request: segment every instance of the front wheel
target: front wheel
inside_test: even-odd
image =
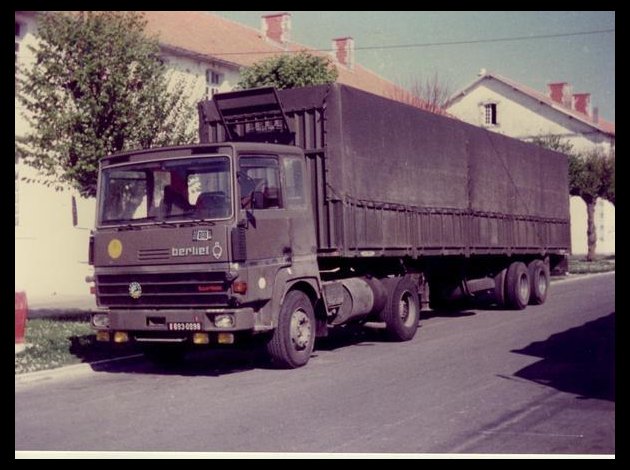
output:
[[[295,290],[288,293],[285,298],[279,313],[278,324],[266,346],[267,351],[274,363],[282,368],[292,369],[304,366],[309,360],[314,347],[315,333],[315,319],[313,307],[307,295],[300,291]]]

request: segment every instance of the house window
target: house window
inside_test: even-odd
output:
[[[219,92],[219,88],[223,80],[223,75],[210,69],[206,69],[206,81],[205,94],[207,99],[211,99],[214,95]]]
[[[220,85],[222,81],[222,74],[219,73],[209,69],[207,69],[206,72],[206,81],[209,86],[215,85]]]
[[[497,125],[498,121],[497,120],[497,103],[489,103],[484,105],[485,109],[485,125],[491,126],[493,125]]]

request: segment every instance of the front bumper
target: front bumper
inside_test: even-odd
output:
[[[109,327],[96,327],[92,321],[93,328],[99,330],[138,332],[173,333],[168,327],[169,323],[201,323],[201,330],[178,332],[184,334],[191,334],[198,331],[207,332],[243,332],[255,330],[255,314],[253,308],[213,308],[215,309],[167,310],[134,309],[120,310],[102,310],[92,315],[107,315],[109,319]],[[233,319],[233,325],[229,327],[216,327],[214,318],[220,315],[231,315]]]

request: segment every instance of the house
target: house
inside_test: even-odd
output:
[[[574,93],[569,83],[561,82],[549,84],[546,94],[495,73],[482,69],[477,79],[450,97],[446,105],[447,112],[468,123],[519,139],[528,140],[541,135],[556,135],[571,143],[576,151],[585,151],[593,149],[609,152],[615,148],[615,125],[599,116],[598,108],[592,106],[590,93]],[[609,202],[599,198],[596,208],[595,217],[597,237],[597,253],[615,253],[615,207]],[[572,253],[582,254],[587,252],[586,220],[586,205],[580,197],[570,197]]]
[[[319,52],[310,47],[291,41],[292,22],[290,13],[283,13],[261,16],[261,29],[255,29],[209,13],[193,11],[180,12],[176,11],[144,11],[147,22],[147,33],[158,37],[164,57],[170,66],[200,78],[204,77],[206,68],[213,70],[219,75],[208,83],[215,86],[221,91],[232,88],[239,79],[239,70],[263,59],[284,53],[295,53],[301,51],[306,51],[323,56],[330,55],[339,73],[338,82],[343,83],[382,96],[390,97],[407,91],[357,63],[355,59],[355,43],[352,37],[331,38],[331,53]]]
[[[262,59],[280,54],[305,50],[321,55],[329,55],[291,41],[291,14],[285,13],[262,16],[260,29],[251,28],[207,12],[185,11],[145,11],[144,16],[147,21],[146,34],[157,37],[161,49],[162,57],[173,80],[182,78],[187,85],[191,103],[234,88],[239,79],[239,70]],[[16,152],[15,199],[15,270],[16,288],[27,290],[30,298],[46,298],[54,294],[79,295],[88,292],[84,279],[90,271],[87,261],[89,232],[94,223],[95,203],[93,199],[84,199],[71,189],[59,192],[40,184],[24,182],[23,178],[37,178],[36,171],[20,162]],[[386,97],[405,97],[407,91],[355,62],[354,40],[350,36],[331,39],[331,57],[339,73],[339,82]],[[15,11],[15,48],[16,78],[20,67],[31,67],[35,59],[27,46],[37,44],[38,17],[46,12]],[[29,127],[16,98],[15,125],[16,139],[28,132]]]

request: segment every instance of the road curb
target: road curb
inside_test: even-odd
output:
[[[552,276],[551,280],[554,284],[558,284],[570,282],[584,279],[588,279],[596,277],[601,277],[607,275],[614,275],[616,271],[608,271],[599,273],[579,274],[571,274],[561,279],[554,279]]]
[[[38,371],[21,374],[17,374],[15,377],[15,385],[23,384],[56,378],[74,376],[94,372],[92,366],[108,364],[141,357],[144,355],[142,354],[134,354],[132,355],[119,357],[91,362],[70,365],[57,368]]]

